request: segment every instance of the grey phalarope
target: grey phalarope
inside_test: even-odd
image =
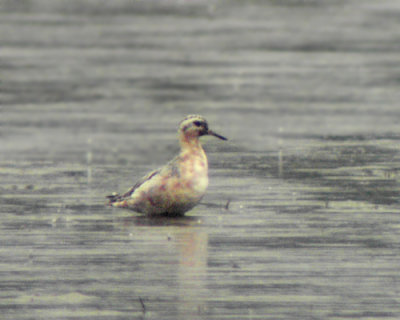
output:
[[[177,156],[163,167],[153,171],[141,179],[125,193],[121,195],[114,193],[107,197],[111,206],[131,209],[137,212],[149,215],[170,215],[175,216],[182,215],[186,212],[191,209],[201,200],[205,193],[208,183],[208,163],[206,155],[199,140],[200,136],[211,135],[223,140],[228,139],[210,130],[207,122],[202,116],[196,115],[189,115],[181,121],[178,132],[181,150],[179,155]]]

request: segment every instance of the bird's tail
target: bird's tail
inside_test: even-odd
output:
[[[107,205],[111,206],[114,204],[112,203],[120,202],[131,196],[135,188],[135,186],[131,188],[128,191],[121,195],[115,192],[110,195],[109,195],[105,197],[109,200],[108,201]]]
[[[108,200],[107,205],[111,206],[113,203],[121,201],[123,197],[119,194],[115,192],[110,195],[107,195],[106,197]]]

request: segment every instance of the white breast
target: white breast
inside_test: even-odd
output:
[[[204,159],[198,159],[200,160],[194,162],[193,171],[194,173],[192,178],[193,180],[193,188],[196,193],[203,195],[205,192],[208,186],[208,169],[207,160],[204,161]]]

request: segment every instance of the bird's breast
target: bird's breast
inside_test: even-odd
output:
[[[185,187],[190,190],[194,193],[203,195],[208,185],[208,166],[207,159],[203,151],[202,153],[196,154],[190,156],[184,157],[181,163],[181,168],[182,180],[185,181]]]

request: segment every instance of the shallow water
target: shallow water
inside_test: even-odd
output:
[[[398,185],[400,165],[399,95],[399,1],[352,1],[182,1],[96,2],[32,0],[28,1],[4,1],[1,14],[0,155],[0,305],[4,319],[398,319],[400,315],[399,237],[400,229]],[[229,138],[228,143],[207,137],[203,140],[210,162],[210,187],[202,203],[182,219],[150,219],[104,206],[106,193],[126,190],[136,179],[173,157],[178,150],[176,135],[177,123],[190,112],[205,115],[213,129]]]

